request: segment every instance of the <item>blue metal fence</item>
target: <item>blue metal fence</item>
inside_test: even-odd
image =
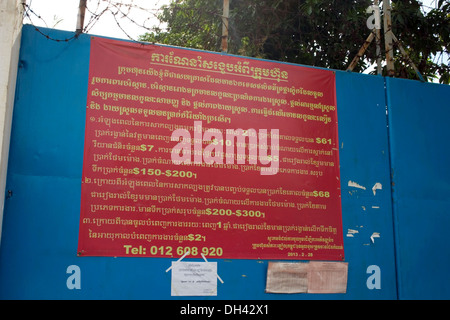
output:
[[[445,209],[449,207],[450,171],[448,167],[449,143],[447,129],[450,88],[444,86],[336,71],[342,201],[345,259],[349,264],[347,294],[269,294],[264,292],[268,260],[217,260],[219,273],[224,283],[218,283],[218,299],[296,299],[367,299],[450,298],[450,281],[445,272],[450,259],[446,236],[450,220]],[[173,259],[149,258],[76,257],[80,203],[80,191],[83,151],[90,37],[83,34],[77,39],[67,42],[54,42],[43,37],[30,26],[24,26],[23,33],[13,123],[0,256],[0,299],[173,299],[170,294],[171,274],[165,272]],[[75,264],[81,269],[81,289],[67,289],[67,268]],[[371,288],[366,284],[371,272],[370,266],[377,266],[381,272],[381,288]],[[69,38],[73,33],[47,29],[54,38]],[[365,188],[355,188],[353,182]]]
[[[449,209],[450,203],[450,136],[449,132],[450,106],[450,87],[448,86],[397,79],[387,79],[387,92],[391,149],[392,190],[396,243],[395,241],[398,270],[398,290],[400,299],[450,299],[450,277],[447,272],[450,261],[450,251],[447,238],[450,221]]]

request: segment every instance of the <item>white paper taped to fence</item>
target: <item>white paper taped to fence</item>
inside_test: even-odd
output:
[[[172,263],[172,275],[171,296],[217,296],[217,262],[180,262],[176,261]]]
[[[269,293],[346,293],[348,270],[348,263],[344,262],[320,262],[312,261],[308,263],[297,263],[269,262],[267,273],[266,292]]]

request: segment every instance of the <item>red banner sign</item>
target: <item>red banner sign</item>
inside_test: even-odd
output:
[[[210,258],[344,260],[340,192],[337,119],[334,72],[330,71],[272,62],[163,46],[140,44],[92,37],[86,118],[85,141],[81,196],[81,211],[78,254],[84,256],[179,257],[185,255],[192,258]]]

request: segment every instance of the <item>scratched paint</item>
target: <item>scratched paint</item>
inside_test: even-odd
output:
[[[366,187],[360,185],[356,182],[350,180],[348,183],[349,188],[350,187],[353,187],[361,189],[366,190]]]
[[[372,190],[375,197],[376,194],[376,190],[382,190],[382,184],[378,182],[372,187]]]

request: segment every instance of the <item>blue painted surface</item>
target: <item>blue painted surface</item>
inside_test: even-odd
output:
[[[2,239],[0,250],[0,299],[185,299],[170,296],[171,275],[165,271],[174,259],[152,258],[76,257],[78,235],[81,183],[90,37],[85,35],[68,42],[49,41],[30,26],[24,26],[23,33],[7,182],[6,189],[12,191],[5,204]],[[395,243],[394,233],[391,194],[389,139],[387,126],[385,78],[336,71],[342,200],[345,261],[349,263],[347,294],[268,294],[264,292],[268,260],[212,260],[218,262],[218,272],[225,284],[218,283],[218,297],[201,297],[197,299],[271,299],[317,300],[324,299],[398,299]],[[81,290],[68,290],[66,268],[71,265],[78,265],[81,270]],[[381,270],[381,289],[367,289],[367,267],[377,265]],[[55,38],[69,38],[72,33],[46,29]],[[351,180],[366,188],[365,190],[347,186]],[[377,181],[383,186],[373,195],[372,188]],[[351,237],[346,237],[349,229],[359,231]],[[370,237],[375,232],[381,235],[372,242]],[[441,204],[429,199],[433,206]],[[391,141],[396,134],[391,133]],[[446,201],[443,193],[441,201]],[[413,223],[422,223],[413,219]]]
[[[388,137],[386,125],[386,104],[384,92],[384,78],[344,72],[336,72],[336,88],[337,92],[340,150],[342,212],[345,241],[344,245],[346,258],[349,263],[349,292],[352,299],[397,299],[394,248],[389,168],[389,156]],[[365,283],[368,276],[366,270],[369,265],[378,265],[381,270],[381,290],[368,290]],[[349,180],[366,188],[365,190],[348,186]],[[380,183],[383,187],[374,194],[372,188],[376,183]],[[348,229],[357,230],[353,237],[346,237]],[[381,238],[374,238],[373,243],[371,237],[374,232],[379,233]]]
[[[404,299],[450,299],[450,277],[448,273],[450,262],[450,251],[448,243],[448,231],[450,224],[450,136],[449,132],[450,106],[450,86],[439,85],[398,79],[388,79],[389,119],[393,184],[393,197],[396,231],[397,256],[399,272],[399,298]]]

